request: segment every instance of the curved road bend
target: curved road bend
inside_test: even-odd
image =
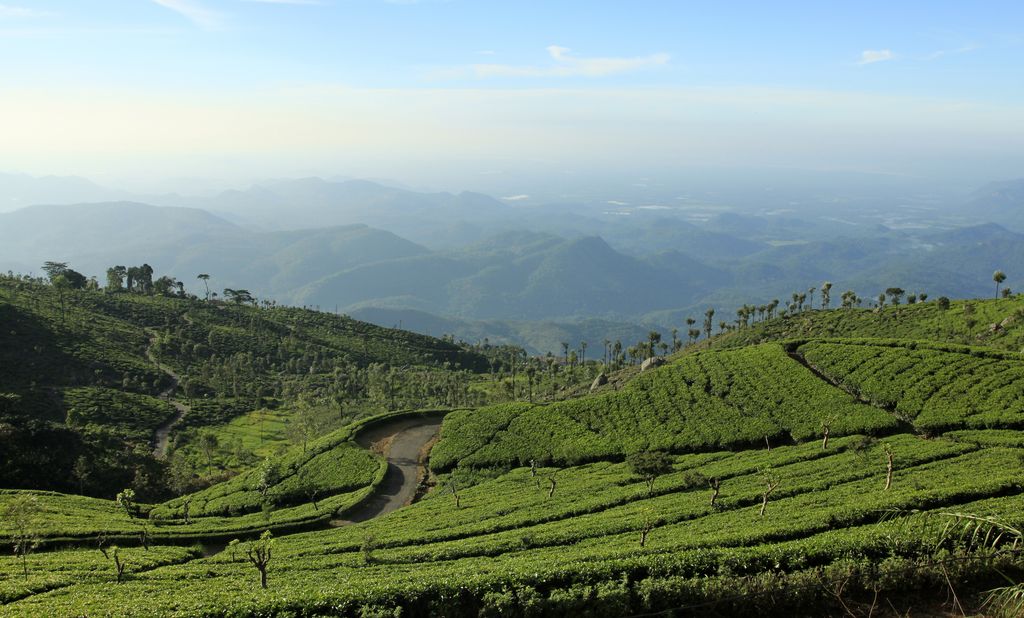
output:
[[[360,432],[355,441],[361,446],[368,449],[375,443],[391,437],[390,445],[384,453],[388,466],[384,479],[371,496],[345,514],[344,518],[332,521],[332,525],[338,526],[365,521],[388,513],[411,503],[417,489],[421,467],[420,456],[423,449],[438,433],[444,414],[396,420]]]

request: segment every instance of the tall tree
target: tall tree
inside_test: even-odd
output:
[[[829,281],[824,281],[821,286],[822,306],[823,309],[828,309],[830,304],[830,292],[833,284]]]
[[[710,308],[705,312],[704,329],[705,337],[710,338],[713,327],[713,320],[715,313],[714,308]]]
[[[996,270],[993,274],[993,280],[996,286],[996,298],[999,298],[999,289],[1002,283],[1006,280],[1006,276],[1004,272],[1000,270]]]
[[[107,269],[106,273],[107,279],[107,283],[106,287],[109,292],[117,292],[124,289],[124,280],[127,273],[126,267],[122,265],[117,265]]]
[[[170,295],[172,290],[177,287],[178,283],[174,278],[164,275],[157,279],[153,284],[154,293],[165,296]]]
[[[140,283],[142,292],[148,294],[152,293],[153,287],[153,281],[152,277],[155,270],[149,265],[145,263],[139,268],[138,282]]]
[[[42,267],[51,281],[57,276],[65,272],[68,268],[68,262],[45,261]]]
[[[57,290],[61,315],[61,323],[64,324],[66,317],[66,308],[65,304],[66,294],[72,287],[66,275],[62,273],[52,277],[52,285]]]
[[[885,290],[885,294],[890,297],[890,301],[892,305],[899,305],[901,298],[905,293],[904,289],[897,287],[890,287]]]
[[[207,461],[207,471],[209,474],[212,470],[212,457],[214,449],[219,445],[219,441],[216,435],[210,429],[202,429],[198,436],[198,446],[205,454]]]
[[[655,346],[660,342],[661,338],[661,334],[659,332],[651,330],[648,334],[648,357],[652,357],[655,356]]]
[[[198,275],[197,274],[197,278],[203,281],[205,288],[205,300],[209,300],[210,296],[210,292],[208,284],[210,278],[210,274],[202,273]]]

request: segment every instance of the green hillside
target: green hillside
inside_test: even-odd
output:
[[[487,367],[484,358],[442,340],[356,321],[346,317],[300,309],[205,302],[187,298],[80,290],[60,291],[51,286],[12,277],[0,278],[0,458],[0,487],[46,489],[110,497],[124,487],[133,487],[151,499],[195,486],[203,476],[249,468],[260,460],[228,434],[214,435],[213,452],[200,453],[204,430],[221,428],[234,419],[254,411],[283,412],[293,435],[302,423],[320,432],[366,414],[407,407],[466,405],[473,373]],[[164,449],[171,457],[153,456],[161,431],[169,436]]]
[[[5,616],[86,615],[618,616],[644,614],[777,615],[943,615],[957,607],[943,601],[949,591],[968,613],[980,607],[986,590],[1024,577],[1019,547],[1024,515],[1024,411],[1016,317],[1022,300],[972,301],[964,324],[964,301],[942,310],[935,302],[872,310],[807,311],[728,332],[626,382],[577,399],[544,404],[516,402],[450,412],[429,458],[436,487],[412,505],[363,522],[296,533],[319,518],[305,491],[314,486],[331,495],[330,512],[355,506],[373,494],[381,478],[380,459],[351,442],[361,425],[351,425],[267,460],[274,481],[261,492],[259,468],[181,499],[139,507],[149,518],[120,513],[113,502],[59,494],[39,494],[48,515],[36,532],[51,542],[71,532],[83,543],[101,533],[124,539],[147,525],[154,547],[123,550],[133,566],[117,586],[114,563],[95,549],[71,548],[0,558],[0,596]],[[206,546],[205,556],[163,545],[174,539],[222,540],[235,533],[242,543]],[[269,546],[265,590],[255,565]],[[25,492],[0,492],[0,507],[11,503]],[[273,530],[277,538],[254,540],[260,529]],[[7,524],[0,537],[14,538],[17,527]],[[61,555],[65,568],[49,570]]]
[[[880,309],[866,309],[858,308],[829,311],[810,310],[755,324],[747,328],[733,329],[714,339],[713,347],[738,347],[764,342],[820,337],[886,338],[944,342],[987,347],[1018,352],[1024,351],[1024,298],[1018,297],[1000,299],[951,301],[947,309],[935,298],[909,305],[890,305]]]

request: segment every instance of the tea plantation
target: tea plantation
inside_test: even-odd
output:
[[[739,329],[678,355],[662,367],[640,373],[620,388],[544,405],[519,402],[449,412],[430,454],[431,488],[410,506],[358,523],[326,524],[379,493],[387,464],[353,440],[363,431],[397,416],[370,417],[283,451],[225,482],[156,504],[125,505],[66,493],[11,491],[0,492],[0,514],[32,496],[38,507],[30,524],[40,548],[0,558],[0,616],[107,616],[356,616],[907,615],[1000,611],[995,603],[982,607],[985,591],[1024,577],[1020,530],[1024,523],[1024,370],[1016,324],[1021,301],[973,301],[972,315],[1004,325],[994,331],[957,329],[962,305],[940,310],[934,302],[874,311],[850,309],[807,312]],[[157,419],[159,407],[112,396],[111,407],[139,404],[138,432]],[[0,538],[11,547],[24,527],[11,515],[0,521]],[[110,546],[115,540],[126,566],[120,574]]]

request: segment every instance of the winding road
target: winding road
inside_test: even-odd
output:
[[[161,459],[166,458],[170,433],[174,426],[190,411],[188,406],[171,398],[179,386],[180,380],[178,374],[171,368],[160,363],[152,352],[152,347],[155,343],[158,335],[155,331],[148,329],[150,343],[146,350],[146,356],[155,366],[171,378],[172,384],[157,396],[169,403],[177,410],[169,420],[158,426],[154,433],[154,457]]]
[[[344,518],[331,521],[332,525],[338,526],[365,521],[388,513],[411,503],[414,499],[425,464],[422,457],[427,446],[439,432],[444,413],[397,420],[366,429],[357,435],[356,442],[361,446],[369,449],[373,444],[383,442],[387,445],[383,453],[389,465],[384,479],[371,496],[344,514]]]

